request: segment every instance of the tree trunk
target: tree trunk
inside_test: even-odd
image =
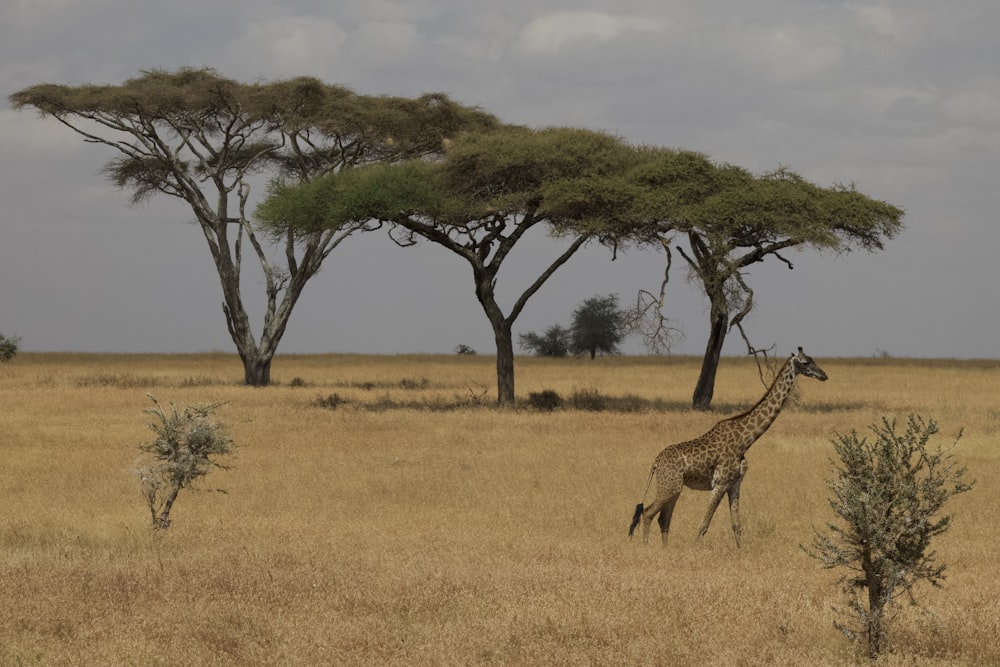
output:
[[[693,408],[697,410],[710,410],[714,392],[714,386],[722,349],[728,328],[728,310],[712,307],[712,314],[711,329],[700,373],[693,396]]]
[[[496,347],[496,361],[498,388],[498,404],[503,405],[513,404],[515,398],[514,381],[514,358],[511,328],[505,321],[501,323],[494,323],[494,328]]]
[[[294,277],[289,281],[279,303],[277,289],[269,289],[268,307],[264,319],[264,325],[259,345],[255,340],[249,317],[243,305],[238,274],[227,256],[215,260],[224,296],[223,309],[229,331],[244,366],[246,386],[263,387],[270,385],[270,371],[272,360],[289,321],[291,313],[307,281],[318,271],[319,263],[310,264],[304,260]],[[313,248],[309,247],[307,251],[312,254]]]
[[[263,387],[270,385],[270,371],[273,354],[259,351],[250,358],[243,358],[245,374],[245,382],[246,386]]]
[[[868,614],[865,624],[868,654],[871,659],[877,658],[886,648],[886,630],[884,622],[884,610],[886,603],[886,599],[884,591],[884,582],[876,567],[870,549],[865,548],[862,557],[862,568],[866,576],[866,584],[868,591],[868,601],[869,605]]]
[[[172,486],[170,493],[164,503],[158,516],[154,508],[151,504],[151,509],[153,513],[153,528],[156,530],[166,530],[171,526],[170,513],[174,502],[179,493],[180,485],[176,483]]]

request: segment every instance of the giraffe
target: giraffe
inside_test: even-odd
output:
[[[800,374],[825,382],[827,376],[799,346],[798,353],[785,362],[771,386],[757,404],[744,413],[718,422],[705,434],[695,439],[671,445],[662,450],[653,462],[650,478],[656,474],[656,498],[647,508],[641,502],[637,505],[629,531],[630,538],[641,518],[643,525],[643,543],[648,542],[651,520],[658,514],[662,542],[665,547],[672,514],[683,487],[713,492],[698,535],[699,539],[704,536],[723,495],[728,494],[732,526],[738,549],[741,542],[742,529],[738,509],[741,482],[747,470],[746,451],[771,425],[783,407]]]

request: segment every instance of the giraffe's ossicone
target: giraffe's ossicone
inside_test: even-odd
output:
[[[662,543],[666,545],[671,517],[678,498],[684,486],[697,490],[711,491],[710,502],[699,532],[699,538],[705,534],[723,495],[728,495],[733,530],[738,548],[741,542],[742,527],[739,515],[740,485],[747,470],[746,451],[771,425],[781,410],[800,375],[823,381],[827,379],[826,373],[800,348],[785,362],[771,386],[757,404],[744,413],[718,422],[705,434],[695,439],[668,446],[654,459],[650,476],[656,479],[655,500],[646,507],[640,502],[636,507],[629,530],[630,538],[641,520],[643,525],[643,541],[647,542],[652,519],[658,515]]]

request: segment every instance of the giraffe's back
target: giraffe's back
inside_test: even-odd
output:
[[[723,420],[699,438],[671,445],[662,450],[655,462],[658,477],[665,486],[673,486],[678,476],[683,485],[696,490],[710,490],[717,475],[722,474],[728,477],[730,471],[738,469],[742,455],[737,442],[737,433]]]

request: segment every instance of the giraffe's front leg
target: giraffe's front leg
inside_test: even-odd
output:
[[[739,500],[741,479],[739,479],[729,488],[728,493],[731,517],[731,523],[736,542],[737,548],[741,548],[742,526],[739,514]]]
[[[717,483],[713,485],[711,499],[708,508],[698,535],[698,540],[706,534],[714,514],[728,488],[727,484]]]
[[[741,483],[747,469],[747,464],[746,459],[741,459],[739,470],[739,475],[728,490],[728,494],[730,509],[732,527],[736,542],[737,548],[741,548],[742,526],[739,511],[739,502]]]

